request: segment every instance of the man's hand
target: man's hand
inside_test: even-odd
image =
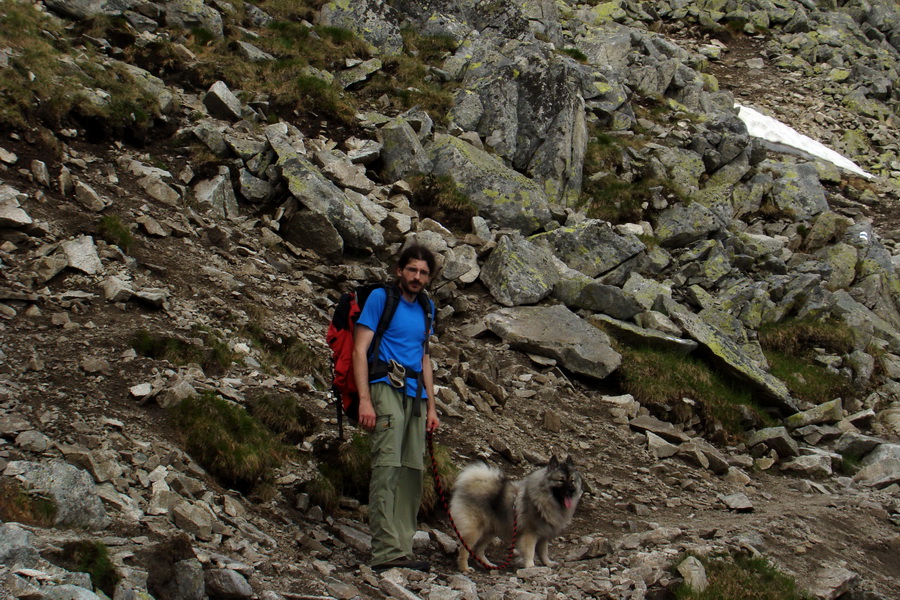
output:
[[[366,398],[367,399],[360,398],[359,409],[359,421],[360,426],[369,431],[371,431],[375,429],[376,415],[373,405],[370,399]]]
[[[441,423],[435,408],[429,408],[427,412],[426,423],[426,430],[431,433],[435,432],[439,428]]]

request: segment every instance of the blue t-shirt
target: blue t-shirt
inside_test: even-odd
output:
[[[421,371],[423,357],[424,343],[426,339],[425,324],[425,316],[418,301],[408,302],[401,294],[396,311],[388,327],[384,333],[379,350],[379,358],[387,363],[392,359],[405,366],[411,367],[417,372]],[[365,303],[358,319],[357,323],[373,331],[376,330],[388,296],[384,288],[379,288],[372,291]],[[416,397],[417,383],[416,377],[407,377],[406,382],[405,394]],[[434,304],[429,300],[432,316],[434,316]],[[384,377],[375,381],[388,382],[388,378]],[[425,397],[424,387],[420,396]]]

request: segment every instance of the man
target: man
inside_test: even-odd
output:
[[[400,253],[396,269],[397,285],[400,297],[397,309],[380,343],[379,354],[370,365],[368,352],[387,298],[386,289],[375,289],[369,296],[359,317],[354,336],[353,361],[354,375],[359,393],[359,425],[371,432],[372,450],[372,470],[369,499],[369,521],[372,538],[372,567],[378,571],[394,567],[402,567],[428,571],[428,562],[412,560],[412,541],[417,528],[417,515],[422,495],[425,431],[434,432],[440,425],[434,399],[432,366],[426,343],[431,332],[424,327],[434,319],[434,305],[428,301],[431,319],[427,320],[419,298],[435,270],[435,257],[426,247],[412,244]],[[375,376],[370,382],[370,366]]]

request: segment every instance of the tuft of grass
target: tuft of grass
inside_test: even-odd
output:
[[[309,485],[307,489],[312,501],[327,511],[332,511],[337,508],[341,497],[351,497],[365,503],[368,499],[371,464],[371,444],[369,435],[357,433],[347,440],[331,439],[323,440],[313,452],[319,461],[319,474]]]
[[[131,345],[138,354],[158,360],[166,360],[176,365],[199,364],[206,373],[223,373],[234,360],[234,354],[216,335],[205,331],[207,338],[204,346],[162,334],[153,334],[146,330],[139,330],[132,336]]]
[[[454,94],[460,84],[451,82],[442,82],[431,73],[431,67],[437,67],[447,55],[456,49],[456,41],[446,36],[424,36],[412,29],[405,29],[401,32],[404,42],[404,53],[400,56],[384,58],[383,67],[361,91],[363,98],[376,98],[387,93],[399,109],[409,109],[416,106],[427,112],[437,123],[446,124],[446,117],[454,102]]]
[[[319,425],[318,419],[299,404],[294,396],[288,395],[274,395],[264,394],[252,400],[248,406],[250,414],[275,433],[282,437],[286,443],[295,444],[300,443],[317,429]]]
[[[839,321],[808,318],[801,319],[789,319],[778,323],[766,324],[759,328],[759,341],[764,349],[776,351],[795,356],[810,356],[814,347],[823,348],[835,354],[846,354],[852,352],[854,348],[852,332],[847,325]]]
[[[83,541],[67,544],[64,548],[64,553],[69,555],[74,571],[88,573],[95,588],[101,590],[109,597],[113,597],[115,589],[120,577],[110,559],[107,547],[103,542],[83,540]]]
[[[0,522],[14,522],[41,527],[50,527],[56,522],[57,506],[51,499],[28,491],[21,486],[14,478],[0,478]]]
[[[567,47],[560,50],[560,52],[569,56],[579,62],[585,64],[588,62],[588,58],[586,54],[577,48],[573,47]]]
[[[841,322],[811,318],[791,319],[778,323],[763,325],[759,330],[759,340],[770,366],[771,373],[784,381],[793,395],[803,400],[818,404],[840,397],[852,396],[855,392],[850,380],[814,362],[814,348],[821,348],[838,355],[849,354],[853,349],[852,331]]]
[[[274,434],[242,407],[229,402],[212,392],[206,392],[200,395],[187,398],[171,409],[174,423],[187,452],[212,475],[222,483],[243,493],[252,491],[262,485],[272,483],[274,472],[286,450]]]
[[[426,456],[426,467],[424,472],[423,493],[420,508],[420,514],[426,517],[433,515],[446,508],[440,504],[437,487],[431,466]],[[447,494],[452,488],[460,469],[453,463],[449,448],[435,443],[434,450],[438,473],[444,490]]]
[[[642,404],[666,412],[685,396],[697,402],[697,413],[706,423],[707,430],[715,430],[715,423],[720,424],[726,433],[736,439],[744,430],[745,413],[748,411],[761,421],[766,421],[766,414],[753,402],[750,391],[737,386],[700,359],[654,348],[623,345],[619,350],[624,357],[616,373],[624,391],[630,394]]]
[[[461,192],[452,178],[446,175],[437,176],[429,173],[429,175],[410,176],[409,181],[413,194],[413,204],[423,216],[432,218],[453,229],[465,230],[470,226],[472,217],[477,215],[477,208],[469,198]]]
[[[674,590],[676,600],[813,600],[812,596],[801,590],[793,579],[775,568],[765,557],[750,557],[739,555],[732,557],[697,557],[705,567],[709,584],[706,590],[699,593],[682,583]]]
[[[336,85],[314,76],[308,75],[298,75],[294,81],[293,90],[297,97],[301,99],[298,108],[309,114],[333,118],[347,124],[352,123],[355,113],[355,108],[352,102],[341,94]]]
[[[104,215],[100,220],[97,226],[98,233],[102,239],[111,244],[118,246],[123,252],[128,253],[135,241],[130,228],[124,224],[118,215]]]

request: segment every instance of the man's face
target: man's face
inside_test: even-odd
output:
[[[398,267],[397,271],[398,275],[398,284],[402,292],[409,295],[417,295],[427,284],[431,275],[426,261],[413,259],[402,268]]]

